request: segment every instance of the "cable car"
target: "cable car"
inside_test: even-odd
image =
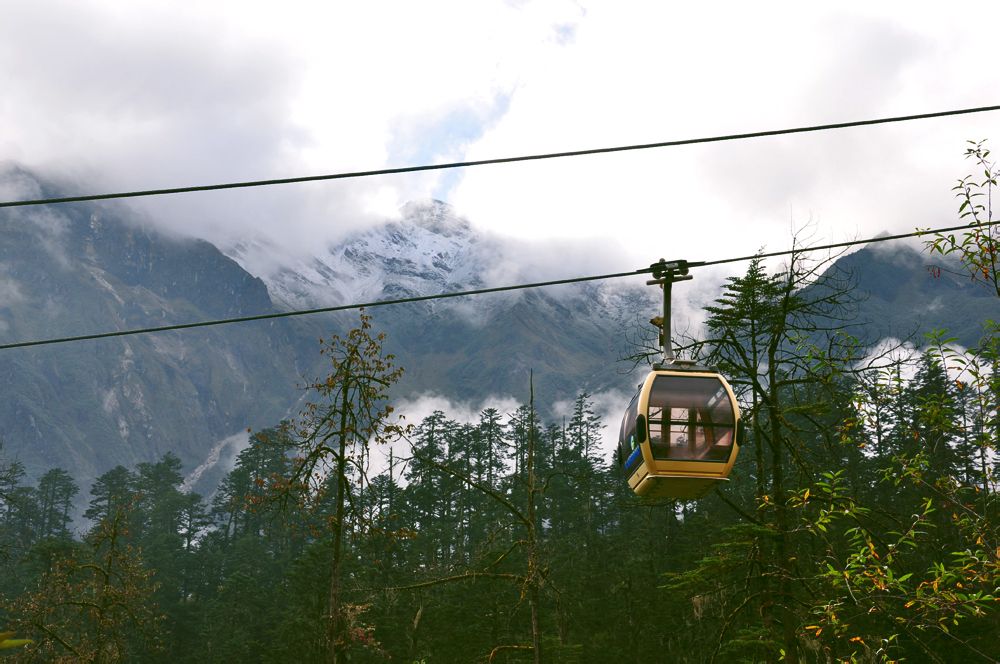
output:
[[[646,283],[662,285],[664,292],[664,317],[651,321],[661,329],[660,340],[664,355],[663,361],[655,364],[626,409],[621,426],[617,457],[630,487],[639,496],[684,499],[699,498],[728,478],[735,462],[743,432],[738,403],[731,387],[723,376],[711,368],[674,358],[670,342],[670,284],[687,279],[687,264],[682,261],[667,263],[662,260],[653,266],[654,280]]]
[[[690,499],[701,497],[729,476],[737,456],[742,425],[734,392],[724,377],[708,368],[685,362],[675,362],[650,372],[627,408],[622,422],[619,441],[619,456],[629,485],[639,496]]]

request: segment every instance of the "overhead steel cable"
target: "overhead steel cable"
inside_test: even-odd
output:
[[[1000,225],[1000,220],[973,224],[969,224],[933,229],[920,230],[908,233],[891,235],[887,234],[863,240],[842,242],[803,248],[773,252],[759,253],[740,257],[707,261],[688,264],[693,267],[702,267],[746,261],[758,258],[767,258],[784,256],[799,253],[844,248],[860,244],[869,244],[915,237],[919,237],[923,235],[948,232],[966,229],[983,228]]]
[[[412,173],[428,171],[593,155],[769,137],[929,119],[988,112],[1000,110],[1000,105],[987,106],[917,114],[743,133],[597,148],[456,162],[284,178],[247,181],[123,192],[0,202],[0,208],[33,206],[66,203],[142,197],[256,187]]]
[[[522,284],[401,298],[285,312],[278,312],[224,319],[161,326],[155,327],[25,342],[0,345],[0,350],[14,348],[45,345],[92,339],[99,339],[157,332],[223,325],[228,324],[352,310],[477,295],[599,280],[603,280],[636,275],[650,269],[644,270]]]
[[[519,284],[375,301],[318,308],[278,312],[230,318],[63,337],[0,344],[0,350],[50,345],[89,340],[103,339],[161,332],[218,326],[238,323],[285,318],[429,301],[587,282],[614,279],[652,273],[656,264],[638,270]],[[928,234],[989,227],[1000,224],[998,220],[976,224],[966,224],[941,228],[921,230],[903,234],[889,235],[774,252],[760,253],[738,257],[705,261],[686,262],[687,267],[693,268],[747,261],[756,258],[768,258],[820,251],[922,236]]]

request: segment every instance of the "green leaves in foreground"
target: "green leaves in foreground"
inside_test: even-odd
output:
[[[17,639],[13,638],[16,632],[10,631],[0,632],[0,650],[4,650],[16,648],[32,643],[32,639]]]

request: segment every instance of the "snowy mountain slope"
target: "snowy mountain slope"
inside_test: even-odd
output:
[[[389,345],[408,372],[400,389],[407,397],[422,390],[463,398],[526,393],[528,372],[534,370],[537,382],[550,389],[552,400],[570,398],[581,390],[596,391],[632,382],[623,376],[617,359],[625,350],[621,332],[637,315],[657,306],[640,282],[639,286],[599,283],[444,300],[371,309],[377,323],[388,332]],[[270,246],[245,242],[226,253],[251,273],[264,279],[273,300],[289,308],[309,308],[473,289],[536,280],[508,242],[479,232],[440,200],[409,203],[401,211],[401,218],[355,235],[308,258],[293,259],[275,268]]]
[[[572,398],[580,390],[626,389],[634,382],[620,358],[635,350],[626,338],[660,310],[659,294],[639,280],[598,282],[371,309],[377,323],[388,333],[390,348],[409,371],[400,391],[405,398],[426,390],[458,399],[525,394],[527,374],[531,369],[551,400]],[[522,246],[479,232],[440,200],[409,203],[401,211],[400,219],[356,234],[305,259],[286,261],[276,270],[266,245],[242,245],[227,253],[249,272],[263,278],[274,301],[292,309],[380,300],[542,280],[566,258],[555,251],[541,254],[545,265],[532,265]],[[865,249],[842,258],[836,263],[854,276],[862,302],[854,333],[871,344],[886,336],[912,339],[919,347],[922,333],[939,326],[952,329],[964,344],[974,343],[982,318],[999,313],[997,304],[966,283],[932,278],[926,269],[927,258],[903,244],[889,249]],[[718,288],[700,274],[699,286],[675,290],[674,331],[697,334],[698,309],[718,295]],[[690,303],[684,300],[700,297],[706,302]],[[921,303],[939,303],[932,310]]]
[[[290,308],[330,305],[368,301],[382,297],[401,297],[457,289],[476,288],[482,285],[480,274],[498,252],[491,242],[475,234],[467,221],[454,215],[447,205],[438,201],[411,203],[404,208],[401,220],[357,234],[345,242],[308,257],[298,257],[274,267],[272,257],[273,247],[262,243],[243,243],[226,252],[252,274],[260,275],[267,283],[273,300]]]

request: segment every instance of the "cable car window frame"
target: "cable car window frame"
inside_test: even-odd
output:
[[[640,390],[632,399],[623,417],[619,439],[619,458],[627,476],[632,475],[641,465],[643,460],[640,443],[644,442],[645,436],[640,437],[638,430],[638,421],[640,416],[639,407],[642,391]]]
[[[656,461],[671,462],[728,463],[735,449],[737,416],[732,398],[723,381],[717,376],[687,376],[672,374],[658,374],[654,379],[646,406],[649,445],[652,456]],[[668,418],[663,416],[669,407]]]

